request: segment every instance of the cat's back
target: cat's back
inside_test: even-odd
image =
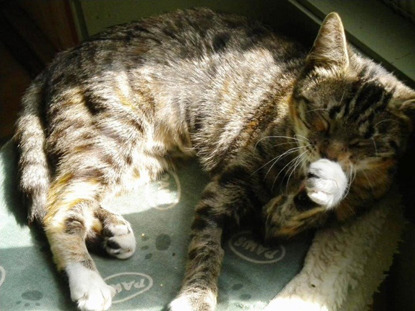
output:
[[[48,126],[59,123],[63,129],[76,123],[81,127],[101,126],[109,117],[125,124],[127,118],[138,124],[148,123],[149,132],[160,125],[153,120],[162,120],[170,133],[199,132],[192,140],[208,147],[203,153],[209,154],[218,149],[218,141],[225,148],[244,126],[244,120],[257,114],[259,106],[277,93],[282,92],[292,83],[301,68],[304,57],[304,49],[296,43],[277,35],[257,21],[234,15],[216,13],[208,9],[193,9],[177,11],[131,23],[112,27],[90,38],[79,46],[58,55],[42,76],[42,94],[46,94],[47,100],[43,102],[48,108],[42,109],[49,112],[44,123]],[[52,127],[49,141],[55,141],[61,134],[55,134],[57,126]],[[99,132],[109,132],[109,125],[105,124],[105,129]],[[81,115],[83,122],[71,117]],[[228,129],[216,124],[228,125]],[[222,140],[223,132],[227,138]]]
[[[181,61],[192,61],[197,62],[202,58],[225,53],[242,53],[261,48],[272,52],[276,62],[283,64],[289,58],[303,54],[303,50],[298,44],[280,36],[276,36],[272,31],[259,22],[235,15],[215,12],[209,9],[199,8],[198,9],[180,10],[126,24],[111,27],[85,41],[79,46],[62,54],[53,62],[52,66],[55,70],[61,67],[71,70],[76,68],[85,75],[94,74],[99,70],[113,66],[125,66],[127,69],[133,67],[137,68],[144,65],[155,64],[171,65]]]
[[[151,17],[137,22],[112,27],[92,38],[88,42],[99,42],[112,41],[116,47],[117,43],[123,46],[133,54],[140,55],[146,54],[146,59],[161,62],[173,61],[179,59],[190,59],[231,50],[245,51],[254,48],[259,45],[271,50],[287,48],[291,44],[287,41],[278,38],[266,27],[257,21],[253,21],[241,16],[219,13],[203,8],[180,10],[158,16]]]
[[[48,181],[38,186],[38,180],[49,181],[49,167],[66,165],[68,170],[97,157],[100,163],[107,168],[126,167],[118,159],[127,159],[128,167],[134,167],[134,163],[146,163],[137,155],[144,150],[161,158],[169,150],[196,151],[208,169],[216,166],[226,155],[238,153],[238,148],[246,144],[248,139],[267,125],[264,119],[271,120],[276,111],[274,102],[283,97],[280,93],[286,93],[303,64],[304,50],[295,43],[278,36],[259,23],[236,15],[218,14],[206,8],[173,12],[132,23],[112,27],[92,37],[76,47],[60,53],[43,73],[37,77],[23,99],[23,109],[16,127],[16,139],[21,147],[23,179],[28,186],[25,192],[40,193],[37,188],[47,188]],[[36,164],[37,174],[32,174],[31,166],[24,162],[34,158],[41,160]],[[41,202],[35,206],[43,206],[44,196],[33,200]],[[35,148],[31,142],[37,140]]]

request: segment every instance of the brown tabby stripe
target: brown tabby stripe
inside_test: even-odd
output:
[[[122,243],[108,239],[114,226],[130,227],[124,219],[101,208],[101,202],[106,196],[150,181],[168,166],[173,156],[195,155],[211,178],[196,206],[183,285],[177,300],[171,304],[171,311],[187,309],[213,311],[216,303],[217,281],[223,256],[222,236],[234,224],[250,224],[269,239],[293,236],[305,230],[323,226],[333,217],[343,222],[367,209],[389,189],[399,157],[404,152],[413,127],[415,93],[382,68],[347,45],[341,19],[335,14],[330,14],[324,23],[310,52],[294,41],[275,34],[261,24],[242,17],[216,13],[204,8],[174,12],[125,25],[115,26],[94,36],[79,46],[59,54],[28,90],[22,101],[23,109],[17,123],[15,139],[19,148],[20,188],[30,202],[28,218],[43,224],[58,269],[80,266],[97,271],[85,244],[93,245],[113,256],[120,255]],[[309,175],[310,165],[325,158],[337,162],[349,181],[346,191],[347,195],[334,205],[313,202],[308,183],[325,176]],[[87,290],[77,303],[89,299],[103,300]],[[85,279],[71,275],[70,286]],[[130,234],[130,243],[134,243],[134,236]]]

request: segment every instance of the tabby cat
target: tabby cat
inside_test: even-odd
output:
[[[87,250],[90,245],[102,247],[109,255],[122,259],[130,257],[135,251],[135,238],[130,225],[123,217],[102,208],[100,204],[104,197],[136,180],[140,184],[148,182],[165,170],[175,155],[196,155],[211,178],[195,210],[185,275],[181,291],[169,307],[173,311],[215,309],[218,277],[223,256],[221,241],[223,230],[230,224],[238,224],[246,220],[260,229],[266,239],[293,236],[309,228],[315,228],[332,221],[345,221],[365,210],[389,189],[398,158],[405,149],[413,124],[415,93],[378,65],[360,55],[347,44],[341,20],[335,12],[327,16],[309,53],[300,45],[273,33],[259,23],[232,15],[218,14],[205,8],[171,13],[108,29],[74,48],[59,54],[46,70],[35,79],[23,98],[23,110],[18,121],[15,139],[19,147],[20,187],[30,201],[29,221],[38,221],[45,230],[57,268],[67,274],[72,298],[81,310],[107,310],[110,306],[115,289],[105,284]]]

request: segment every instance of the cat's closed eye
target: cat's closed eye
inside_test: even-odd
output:
[[[367,142],[362,140],[358,138],[354,139],[352,139],[348,144],[349,148],[353,149],[360,148],[367,146]]]
[[[311,123],[312,128],[319,133],[329,133],[330,131],[330,124],[323,116],[319,115],[315,115],[312,120]]]

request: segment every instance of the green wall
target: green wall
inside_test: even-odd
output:
[[[267,0],[263,1],[253,0],[209,0],[189,1],[184,0],[170,1],[128,0],[77,0],[78,14],[83,15],[84,23],[84,31],[85,35],[92,35],[111,25],[118,24],[140,19],[141,18],[174,10],[179,8],[206,7],[219,11],[235,13],[253,18],[259,20],[272,27],[280,30],[303,41],[308,44],[311,44],[319,27],[310,19],[304,18],[304,14],[296,9],[294,5],[289,1],[285,0]]]

